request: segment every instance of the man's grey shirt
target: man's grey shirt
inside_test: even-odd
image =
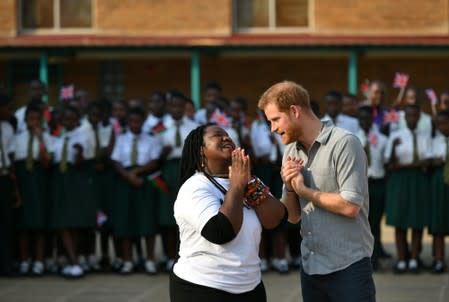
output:
[[[299,143],[292,143],[287,146],[284,155],[284,162],[288,156],[304,160],[304,166],[303,173],[305,185],[310,188],[323,192],[339,193],[344,199],[361,207],[359,214],[354,218],[347,217],[330,212],[312,204],[300,197],[299,198],[301,209],[301,231],[303,239],[301,247],[302,265],[305,272],[310,275],[315,274],[327,274],[341,270],[366,257],[371,257],[373,246],[373,238],[368,220],[369,203],[366,155],[358,138],[347,131],[332,125],[328,122],[324,122],[322,129],[308,153]]]

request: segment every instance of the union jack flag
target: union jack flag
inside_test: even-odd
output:
[[[73,84],[71,85],[64,86],[61,88],[60,95],[60,99],[63,100],[68,100],[73,99],[74,95],[74,86]]]
[[[409,77],[409,75],[404,73],[398,72],[397,72],[394,79],[393,86],[395,88],[405,88],[407,85]]]
[[[397,111],[393,109],[390,111],[385,113],[384,116],[384,121],[389,123],[393,123],[399,121],[399,115]]]
[[[225,112],[221,112],[221,111],[217,109],[213,114],[210,120],[218,125],[222,127],[227,128],[231,127],[231,120],[227,115]]]
[[[438,103],[438,99],[434,90],[430,88],[431,89],[426,89],[425,92],[427,96],[431,102],[432,105],[436,105]]]

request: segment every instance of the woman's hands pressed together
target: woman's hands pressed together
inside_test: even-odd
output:
[[[240,188],[244,188],[247,184],[251,176],[250,165],[250,159],[248,155],[246,155],[244,149],[240,148],[236,148],[236,149],[232,151],[232,163],[229,169],[229,175],[231,187]]]

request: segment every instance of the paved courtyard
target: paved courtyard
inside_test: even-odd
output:
[[[0,302],[110,302],[127,301],[131,302],[150,301],[164,302],[169,301],[168,294],[168,274],[162,274],[152,277],[141,274],[136,274],[125,277],[109,274],[97,274],[88,276],[79,280],[67,280],[54,276],[47,276],[40,278],[0,278]],[[428,272],[424,272],[418,275],[393,275],[390,270],[394,260],[382,261],[382,269],[374,275],[377,291],[377,301],[386,302],[449,302],[449,273],[438,275],[433,275]],[[284,302],[301,301],[299,275],[296,270],[287,275],[282,275],[272,272],[264,274],[263,278],[268,296],[268,301]],[[431,255],[430,238],[426,235],[423,253],[423,258],[426,264],[431,264]],[[392,230],[384,227],[385,247],[394,254],[394,246],[392,240]],[[449,251],[449,244],[446,244],[446,250]]]

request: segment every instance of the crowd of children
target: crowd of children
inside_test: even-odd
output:
[[[138,100],[90,100],[86,92],[80,91],[59,101],[53,109],[44,100],[45,88],[39,80],[31,81],[29,104],[12,112],[15,103],[4,93],[0,93],[0,190],[1,194],[0,227],[0,272],[5,273],[17,272],[21,275],[55,273],[71,278],[80,277],[91,271],[112,270],[126,275],[139,269],[151,274],[171,269],[177,255],[177,230],[173,215],[173,205],[178,191],[178,170],[184,139],[198,125],[213,122],[223,127],[238,146],[243,147],[251,157],[254,171],[278,198],[282,190],[280,171],[284,146],[277,135],[273,135],[262,112],[256,112],[254,120],[250,120],[247,101],[240,97],[228,101],[218,83],[210,82],[205,87],[204,107],[196,112],[192,101],[177,90],[152,93],[146,101]],[[322,115],[316,102],[311,101],[316,114],[359,137],[367,155],[370,199],[370,222],[375,241],[372,263],[377,270],[380,258],[391,257],[381,246],[380,221],[385,213],[387,224],[394,226],[398,260],[393,268],[396,273],[419,272],[423,267],[421,259],[423,228],[428,228],[434,239],[432,272],[437,273],[445,272],[444,238],[449,229],[449,93],[442,93],[438,107],[432,116],[421,111],[421,96],[418,89],[408,88],[390,107],[385,101],[385,85],[380,81],[371,81],[366,101],[358,101],[356,96],[350,94],[343,96],[338,91],[329,91],[324,98],[326,112]],[[300,266],[300,226],[290,224],[283,228],[264,232],[260,252],[262,270],[274,269],[282,274]],[[164,257],[162,267],[155,257],[155,239],[158,234],[161,238]],[[411,248],[407,244],[407,228],[412,230]],[[290,256],[287,262],[287,246]]]

